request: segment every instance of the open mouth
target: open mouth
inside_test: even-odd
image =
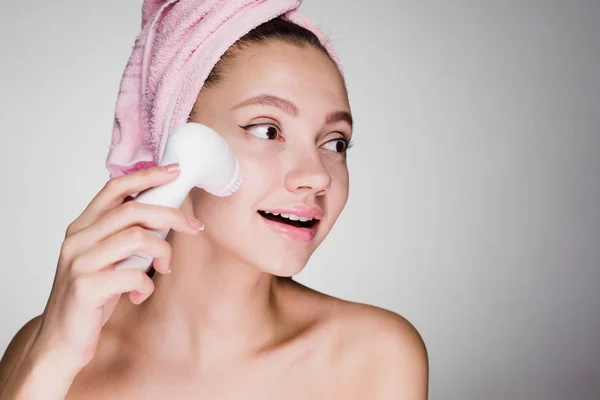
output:
[[[272,213],[261,210],[257,211],[262,217],[271,221],[280,223],[295,227],[302,228],[311,228],[317,224],[320,220],[313,218],[305,218],[297,216],[293,214],[286,214]]]

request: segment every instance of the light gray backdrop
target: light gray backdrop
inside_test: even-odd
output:
[[[430,353],[432,399],[600,399],[600,100],[600,1],[592,1],[380,1],[306,0],[302,8],[329,32],[345,65],[356,126],[356,146],[350,152],[351,192],[349,203],[337,226],[298,280],[327,293],[388,308],[407,317],[420,330]],[[0,353],[20,326],[42,310],[49,293],[64,230],[107,180],[104,162],[109,143],[114,106],[120,77],[139,29],[141,0],[129,1],[2,1],[0,84],[1,157],[0,161],[1,203]]]

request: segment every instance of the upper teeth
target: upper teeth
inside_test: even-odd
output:
[[[280,213],[264,211],[269,214],[271,214],[276,216],[280,216],[291,220],[298,220],[302,222],[305,222],[310,221],[314,218],[309,218],[303,217],[293,214]]]

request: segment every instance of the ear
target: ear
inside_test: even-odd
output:
[[[152,17],[163,5],[170,0],[143,0],[142,13],[142,26],[143,28],[146,24]]]

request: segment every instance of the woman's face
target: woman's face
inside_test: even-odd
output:
[[[350,109],[343,81],[333,62],[322,52],[310,46],[303,48],[280,41],[274,41],[268,44],[253,45],[244,49],[224,71],[222,80],[214,87],[201,90],[190,121],[206,124],[224,137],[239,160],[243,174],[243,182],[239,190],[229,197],[219,198],[195,188],[191,194],[194,213],[205,225],[204,237],[216,251],[276,276],[291,276],[300,272],[312,254],[329,232],[345,205],[349,191],[346,149],[352,133]]]

